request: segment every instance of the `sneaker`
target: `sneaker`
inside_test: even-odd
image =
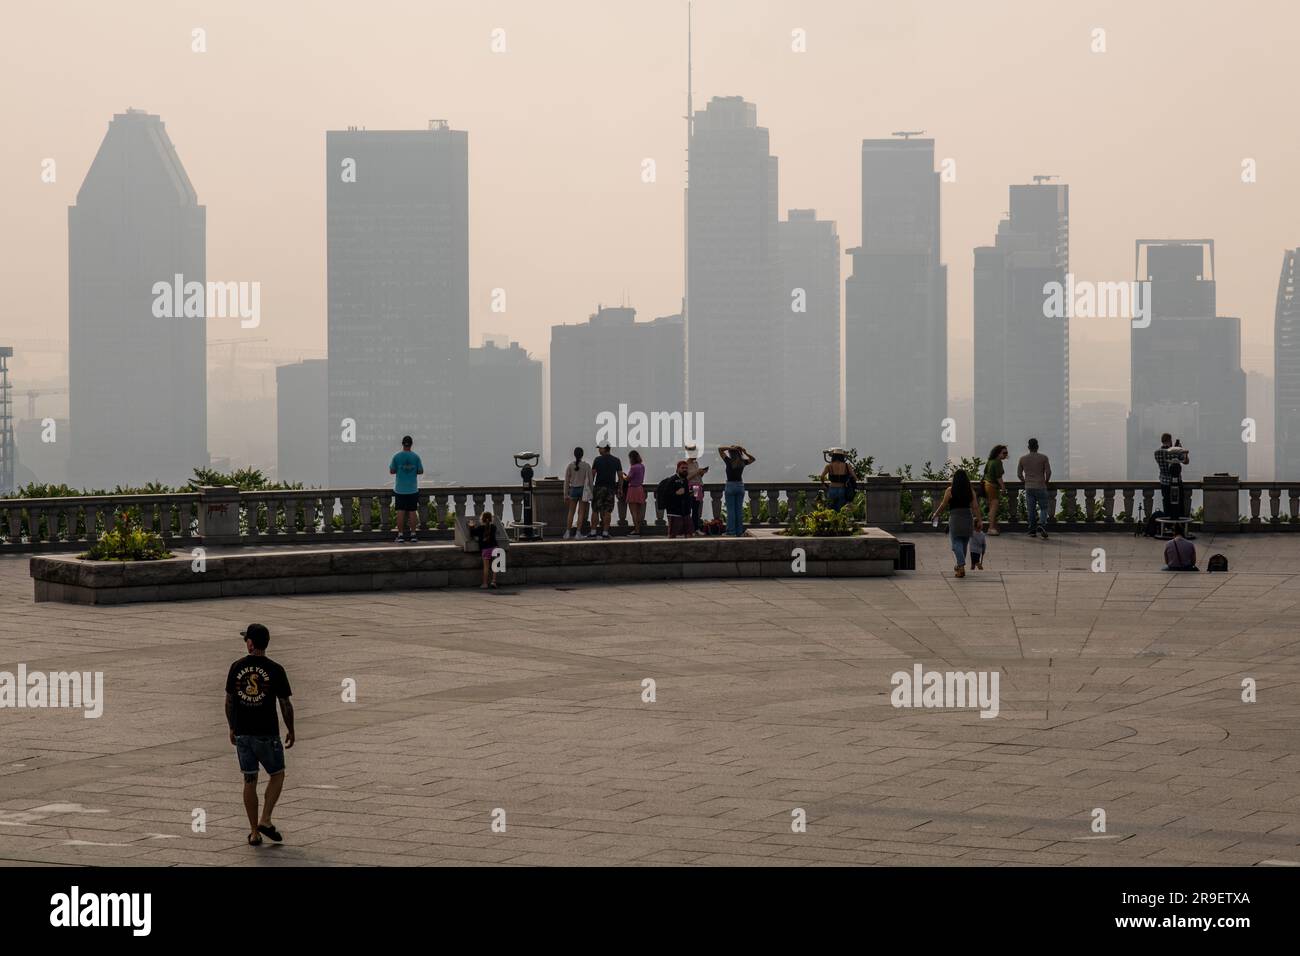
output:
[[[599,536],[593,531],[585,535],[585,539],[595,539]]]
[[[991,528],[987,530],[987,534],[993,536],[997,536],[1001,534],[1000,530],[996,528]]]
[[[409,543],[417,543],[417,537],[415,534],[407,535],[406,541]]]
[[[1040,527],[1038,530],[1038,534],[1040,538],[1045,540],[1049,537],[1044,527]]]
[[[400,534],[395,538],[394,543],[404,543],[404,537]]]
[[[639,537],[640,533],[636,531],[631,531],[633,532],[629,532],[628,537]]]
[[[610,533],[608,532],[603,532],[600,537],[603,539],[610,539],[611,537]]]

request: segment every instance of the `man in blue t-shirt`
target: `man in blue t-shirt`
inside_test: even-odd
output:
[[[389,472],[395,476],[394,491],[397,535],[395,543],[406,541],[415,542],[418,525],[418,476],[425,473],[420,457],[412,451],[413,439],[409,435],[402,438],[402,451],[394,455],[390,463]],[[408,530],[404,538],[404,527]]]

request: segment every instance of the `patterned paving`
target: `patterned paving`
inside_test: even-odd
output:
[[[243,599],[95,608],[33,603],[24,558],[0,558],[0,669],[104,671],[107,701],[100,720],[69,710],[0,709],[0,862],[254,866],[364,864],[1227,864],[1300,863],[1300,640],[1295,624],[1300,592],[1300,537],[1261,535],[1198,540],[1203,553],[1226,552],[1235,570],[1226,575],[1160,573],[1157,544],[1115,535],[996,539],[985,570],[954,581],[943,537],[919,535],[920,571],[887,579],[765,580],[539,588],[489,595],[476,590]],[[287,840],[282,847],[247,848],[238,771],[221,712],[226,666],[243,652],[238,628],[253,619],[272,628],[271,655],[289,668],[300,731],[277,821]],[[1000,715],[985,720],[974,710],[893,708],[890,675],[917,662],[927,669],[999,672]],[[1242,702],[1242,679],[1256,680],[1258,701]],[[1106,549],[1107,571],[1089,571],[1096,547]],[[342,702],[344,678],[357,681],[358,701]],[[1094,809],[1105,810],[1106,832],[1093,832]],[[505,833],[492,831],[495,808],[505,810]],[[192,832],[195,809],[205,811],[206,832]],[[655,681],[655,702],[642,701],[644,679]],[[806,812],[806,832],[792,829],[796,808]]]

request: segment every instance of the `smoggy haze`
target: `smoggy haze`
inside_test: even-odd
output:
[[[469,133],[471,340],[499,331],[544,356],[552,324],[581,321],[601,302],[629,301],[646,318],[680,310],[685,122],[685,2],[279,3],[223,1],[118,3],[84,2],[6,7],[0,18],[7,39],[0,91],[8,120],[0,176],[8,227],[0,233],[0,338],[67,338],[67,211],[113,115],[133,106],[160,114],[206,210],[209,278],[262,282],[262,335],[275,347],[325,348],[325,130],[419,128],[438,117]],[[1300,141],[1293,118],[1293,69],[1284,51],[1300,30],[1300,10],[1275,3],[1100,2],[1065,6],[1038,2],[869,4],[700,0],[695,7],[696,108],[715,95],[738,94],[755,103],[780,163],[780,208],[812,208],[837,222],[845,250],[859,241],[860,140],[920,128],[936,139],[936,158],[956,159],[957,182],[943,184],[943,257],[948,266],[951,393],[970,395],[972,248],[990,243],[1007,204],[1007,186],[1039,173],[1059,174],[1071,188],[1070,262],[1075,275],[1096,280],[1131,279],[1135,238],[1215,238],[1220,314],[1243,318],[1243,366],[1270,369],[1273,308],[1282,250],[1300,244]],[[1127,400],[1129,327],[1122,319],[1072,322],[1073,394],[1104,388]],[[490,312],[490,290],[508,290],[507,314]],[[1257,160],[1258,182],[1241,183],[1242,159]],[[1106,29],[1106,53],[1089,52],[1094,27]],[[190,51],[194,27],[207,30],[207,53]],[[508,52],[490,52],[490,32],[505,29]],[[790,52],[794,28],[807,31],[807,53]],[[658,182],[642,183],[641,162],[656,159]],[[41,183],[41,162],[56,159],[57,182]],[[239,334],[213,320],[210,340]]]

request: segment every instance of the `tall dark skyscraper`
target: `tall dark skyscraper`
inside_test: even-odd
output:
[[[687,324],[687,392],[690,411],[702,413],[704,427],[712,442],[740,442],[750,448],[760,460],[755,470],[764,470],[766,449],[778,449],[781,415],[779,348],[776,317],[781,279],[777,227],[778,162],[770,153],[768,129],[758,126],[756,105],[735,97],[713,97],[704,110],[695,114],[689,152]]]
[[[1028,439],[1034,437],[1051,460],[1054,477],[1069,478],[1069,317],[1048,317],[1045,287],[1050,281],[1066,285],[1069,266],[1069,186],[1061,184],[1011,185],[1009,217],[999,223],[994,244],[974,250],[974,423],[976,455],[985,456],[996,443],[1009,445],[1011,465],[1024,451]]]
[[[940,465],[950,456],[943,439],[943,421],[947,416],[947,304],[946,267],[940,260],[940,176],[934,169],[933,139],[877,139],[862,142],[862,243],[851,250],[852,272],[846,284],[845,339],[845,410],[847,442],[889,469],[910,464],[918,476],[926,460]]]
[[[457,378],[465,367],[468,349],[468,134],[435,120],[426,131],[332,131],[327,133],[327,248],[328,264],[329,482],[336,486],[376,486],[388,484],[387,464],[404,434],[412,434],[429,478],[436,480],[452,457]],[[347,423],[355,423],[355,434],[347,434]]]
[[[1240,320],[1217,315],[1213,241],[1137,241],[1137,280],[1150,282],[1150,326],[1131,329],[1131,396],[1128,426],[1128,478],[1151,480],[1159,473],[1153,457],[1163,431],[1171,434],[1190,450],[1190,465],[1183,469],[1184,480],[1222,471],[1246,477],[1247,449],[1241,437],[1246,410],[1246,378],[1241,366]]]
[[[160,305],[154,284],[206,284],[205,212],[160,118],[133,108],[114,117],[69,212],[69,367],[71,443],[70,481],[79,486],[105,488],[154,480],[183,485],[196,467],[207,467],[206,362],[206,320],[203,313],[186,315],[183,300]]]
[[[1275,454],[1275,481],[1300,479],[1300,279],[1297,275],[1297,259],[1300,248],[1285,251],[1279,283],[1275,319],[1274,364]]]
[[[791,209],[778,228],[783,281],[777,298],[782,390],[781,444],[772,473],[779,464],[782,477],[803,476],[818,470],[822,450],[841,441],[840,388],[840,244],[835,222],[817,219],[815,210]]]

